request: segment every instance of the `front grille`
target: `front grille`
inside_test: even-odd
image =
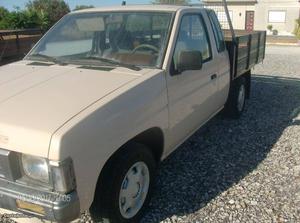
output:
[[[0,178],[2,178],[10,181],[14,181],[18,178],[20,177],[20,173],[19,169],[18,160],[17,154],[13,152],[1,149],[0,150]]]

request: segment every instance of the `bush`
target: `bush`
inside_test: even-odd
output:
[[[296,19],[296,23],[294,33],[296,37],[300,40],[300,18],[298,19]]]
[[[278,30],[275,29],[271,32],[273,32],[273,35],[277,36],[278,34]]]
[[[92,5],[77,5],[73,11],[83,10],[84,9],[94,8],[94,6]]]
[[[155,0],[151,3],[158,4],[169,4],[182,5],[186,5],[190,3],[190,0],[171,0],[173,1],[167,0]]]
[[[39,19],[38,14],[34,11],[23,10],[21,11],[14,11],[7,14],[3,20],[1,20],[0,25],[0,29],[24,29],[35,28],[39,27]]]
[[[25,10],[20,10],[18,9],[14,11],[10,12],[6,9],[4,7],[0,7],[0,29],[19,29],[36,28],[40,28],[44,30],[47,30],[66,14],[70,11],[69,6],[62,0],[32,0],[27,3]]]

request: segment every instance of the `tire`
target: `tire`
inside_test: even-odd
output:
[[[156,161],[151,151],[144,145],[136,143],[132,143],[125,147],[112,161],[109,168],[106,169],[104,174],[103,181],[98,183],[98,185],[94,201],[90,210],[93,220],[110,223],[134,223],[139,221],[142,216],[144,211],[150,200],[154,184],[154,180],[157,166]]]
[[[247,92],[246,79],[243,77],[241,77],[236,80],[235,81],[232,86],[230,91],[228,100],[225,106],[225,113],[227,117],[236,119],[240,118],[243,112],[244,112],[246,99]]]

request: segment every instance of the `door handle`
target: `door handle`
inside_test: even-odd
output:
[[[213,74],[212,76],[211,74],[211,80],[213,80],[217,78],[217,74]]]

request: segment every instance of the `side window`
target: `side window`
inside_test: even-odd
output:
[[[202,53],[203,63],[209,61],[212,57],[211,49],[207,31],[202,19],[201,15],[186,15],[182,17],[182,18],[174,53],[174,61],[175,69],[177,69],[177,63],[179,56],[182,51],[199,51]]]
[[[217,47],[218,51],[219,52],[223,52],[225,49],[225,43],[223,33],[220,24],[216,15],[214,11],[208,11],[208,14],[213,31]]]

